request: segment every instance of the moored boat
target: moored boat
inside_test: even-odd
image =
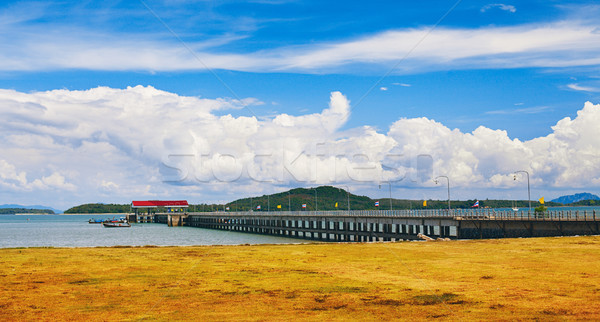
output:
[[[129,227],[131,227],[131,224],[125,221],[126,222],[104,222],[102,223],[104,227],[111,228]]]

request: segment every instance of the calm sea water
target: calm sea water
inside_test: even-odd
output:
[[[211,245],[260,244],[272,244],[297,243],[302,240],[270,236],[188,227],[169,227],[165,224],[134,224],[129,228],[105,228],[100,224],[90,224],[86,221],[93,217],[101,219],[112,218],[112,216],[84,215],[0,215],[0,248],[23,247],[79,247],[112,246],[120,245],[135,246],[151,245],[164,246]]]

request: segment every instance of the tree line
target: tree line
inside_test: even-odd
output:
[[[16,208],[0,208],[0,214],[4,215],[9,214],[54,214],[56,213],[52,210],[48,209],[36,209]]]
[[[202,203],[189,205],[188,212],[238,211],[281,211],[348,210],[348,203],[351,210],[390,210],[390,198],[375,199],[350,193],[343,189],[330,186],[321,186],[314,188],[298,188],[279,193],[239,199],[225,204],[210,204]],[[69,209],[64,213],[126,213],[131,211],[131,204],[112,204],[94,203],[81,205]],[[424,200],[392,199],[391,208],[395,210],[404,209],[446,209],[448,205],[448,200],[436,200],[428,199],[425,206]],[[503,200],[479,199],[479,208],[528,208],[528,200]],[[450,205],[452,209],[471,209],[477,200],[473,199],[470,200],[451,200]],[[586,200],[566,205],[554,202],[546,202],[545,206],[587,206],[600,205],[600,200]],[[532,208],[541,205],[536,199],[531,201]],[[374,205],[379,200],[379,206]]]

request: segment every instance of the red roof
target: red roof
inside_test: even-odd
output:
[[[156,200],[151,200],[149,201],[132,201],[132,207],[135,208],[143,208],[166,207],[187,207],[189,206],[187,201],[185,200],[172,200],[168,201]]]

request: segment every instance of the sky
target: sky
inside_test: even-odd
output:
[[[446,199],[449,182],[452,199],[527,199],[527,175],[520,170],[528,171],[533,200],[580,192],[600,193],[600,8],[595,1],[530,1],[508,2],[472,1],[345,1],[302,1],[268,0],[244,1],[2,1],[0,12],[0,203],[39,204],[62,209],[89,202],[121,203],[150,199],[185,199],[193,203],[227,202],[240,198],[284,191],[291,188],[330,185],[375,198],[388,198],[390,185],[393,198]]]

